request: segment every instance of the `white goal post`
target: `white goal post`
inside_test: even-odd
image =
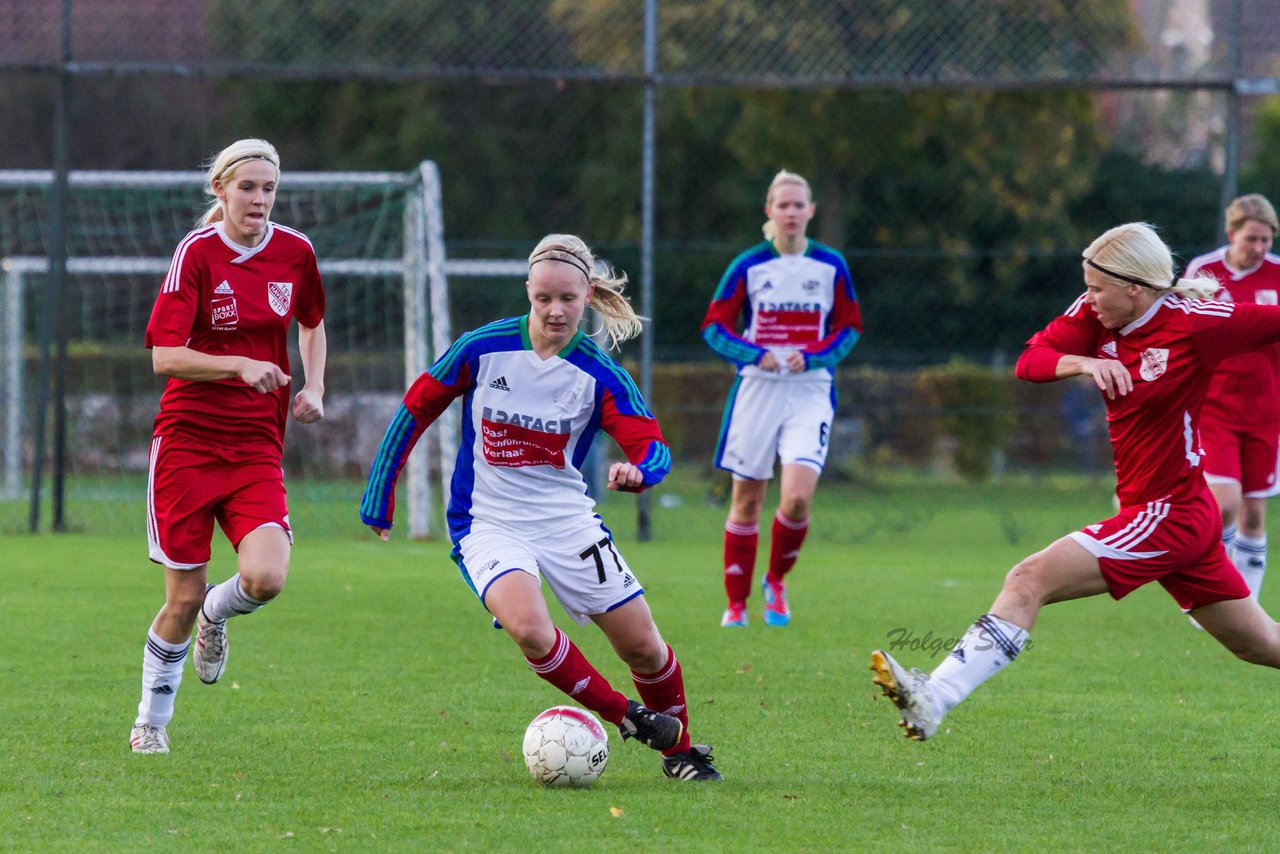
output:
[[[329,290],[331,277],[349,283],[395,278],[402,280],[404,384],[411,384],[452,341],[448,286],[449,277],[523,277],[528,270],[524,259],[446,259],[445,251],[441,183],[436,163],[427,160],[409,173],[381,172],[286,173],[280,194],[311,191],[318,199],[356,187],[377,187],[403,198],[401,242],[397,258],[384,249],[371,258],[332,253],[321,239],[315,239],[320,268]],[[24,477],[24,411],[33,404],[32,380],[24,375],[24,364],[36,347],[27,330],[34,325],[27,315],[32,277],[48,275],[51,261],[40,253],[0,256],[3,282],[0,358],[3,410],[0,498],[21,501]],[[401,486],[408,512],[401,515],[409,536],[417,538],[440,536],[444,502],[458,441],[458,408],[455,404],[424,436],[425,448],[412,455]],[[196,172],[71,171],[67,177],[71,195],[88,190],[154,193],[200,190],[205,176]],[[87,277],[106,283],[114,277],[144,276],[159,279],[167,271],[171,258],[161,254],[130,254],[125,246],[120,254],[74,254],[74,247],[67,260],[67,277]],[[0,170],[0,193],[27,193],[27,199],[14,203],[31,205],[51,188],[55,176],[48,170]],[[340,204],[325,202],[309,207],[322,223],[327,210],[342,217]],[[160,245],[175,246],[183,234],[178,230],[150,242]],[[431,476],[427,457],[437,455],[438,480]],[[14,241],[0,242],[1,255]],[[352,516],[360,498],[352,495]]]

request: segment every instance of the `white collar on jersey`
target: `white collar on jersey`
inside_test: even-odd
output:
[[[1237,281],[1255,272],[1261,268],[1266,259],[1265,255],[1260,259],[1258,263],[1247,269],[1238,269],[1232,266],[1227,260],[1225,251],[1222,261],[1224,267],[1231,275],[1233,281]]]
[[[274,225],[268,220],[262,241],[256,247],[247,247],[235,242],[226,234],[224,222],[218,221],[215,225],[215,229],[225,245],[240,254],[231,262],[239,265],[263,251],[272,238],[274,231]]]
[[[1155,314],[1160,308],[1169,296],[1169,293],[1161,293],[1144,314],[1120,329],[1117,334],[1126,335],[1136,330],[1146,324]]]

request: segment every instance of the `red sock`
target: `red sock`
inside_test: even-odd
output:
[[[781,583],[794,566],[807,533],[809,522],[808,518],[799,521],[788,519],[779,510],[774,519],[771,534],[770,564],[767,577],[773,583]]]
[[[724,545],[724,584],[729,601],[746,601],[750,592],[753,576],[759,537],[757,523],[748,524],[726,521]]]
[[[640,674],[632,671],[631,675],[643,703],[650,709],[677,717],[683,725],[683,732],[680,741],[670,749],[664,752],[665,756],[690,750],[691,742],[688,730],[688,716],[681,668],[669,644],[667,648],[668,660],[666,665],[654,674]]]
[[[525,658],[535,673],[588,709],[597,713],[607,721],[618,725],[623,719],[627,706],[627,699],[611,687],[608,682],[591,664],[565,635],[556,627],[556,639],[548,655],[538,660]]]

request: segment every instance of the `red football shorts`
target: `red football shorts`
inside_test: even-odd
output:
[[[281,467],[266,454],[240,462],[232,462],[208,450],[179,444],[157,435],[152,441],[147,494],[149,556],[152,561],[174,569],[192,569],[207,563],[211,556],[211,541],[215,519],[235,549],[248,533],[262,526],[279,526],[292,539]]]
[[[1205,487],[1189,500],[1177,503],[1159,501],[1122,508],[1117,515],[1068,535],[1096,557],[1111,594],[1117,600],[1148,582],[1158,581],[1185,611],[1222,601],[1246,598],[1250,595],[1249,588],[1227,556],[1221,542],[1221,519],[1217,502]]]
[[[1280,494],[1280,425],[1233,425],[1219,419],[1203,417],[1198,433],[1205,453],[1205,474],[1209,483],[1228,481],[1240,483],[1243,494],[1248,497],[1267,498]]]

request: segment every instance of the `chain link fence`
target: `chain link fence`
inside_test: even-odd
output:
[[[818,207],[810,234],[844,252],[855,275],[867,328],[841,380],[845,466],[881,460],[929,463],[931,449],[960,441],[931,427],[917,436],[903,424],[938,414],[919,371],[961,356],[1004,377],[1024,338],[1072,301],[1079,288],[1078,251],[1101,230],[1128,219],[1152,220],[1184,260],[1222,243],[1221,209],[1239,191],[1280,196],[1279,0],[1087,0],[1029,3],[1018,0],[800,0],[786,5],[759,0],[483,0],[463,5],[438,0],[258,0],[0,0],[0,169],[54,168],[62,121],[66,169],[190,169],[234,138],[262,135],[276,143],[290,170],[409,170],[425,158],[441,165],[448,253],[460,257],[521,258],[541,233],[574,230],[628,273],[650,317],[655,394],[679,454],[705,463],[718,420],[724,374],[699,339],[699,321],[724,266],[760,236],[764,189],[783,166],[811,178]],[[1064,389],[1010,387],[999,405],[1015,415],[1003,464],[1043,468],[1077,456],[1101,471],[1109,462],[1095,401]],[[22,214],[0,207],[0,256],[49,254],[57,219],[47,197]],[[513,282],[476,280],[459,304],[506,306]],[[137,238],[104,226],[100,232],[66,234],[69,255]],[[37,292],[28,311],[28,353],[39,356],[38,319],[51,303]],[[642,361],[642,347],[631,345],[623,356]]]

